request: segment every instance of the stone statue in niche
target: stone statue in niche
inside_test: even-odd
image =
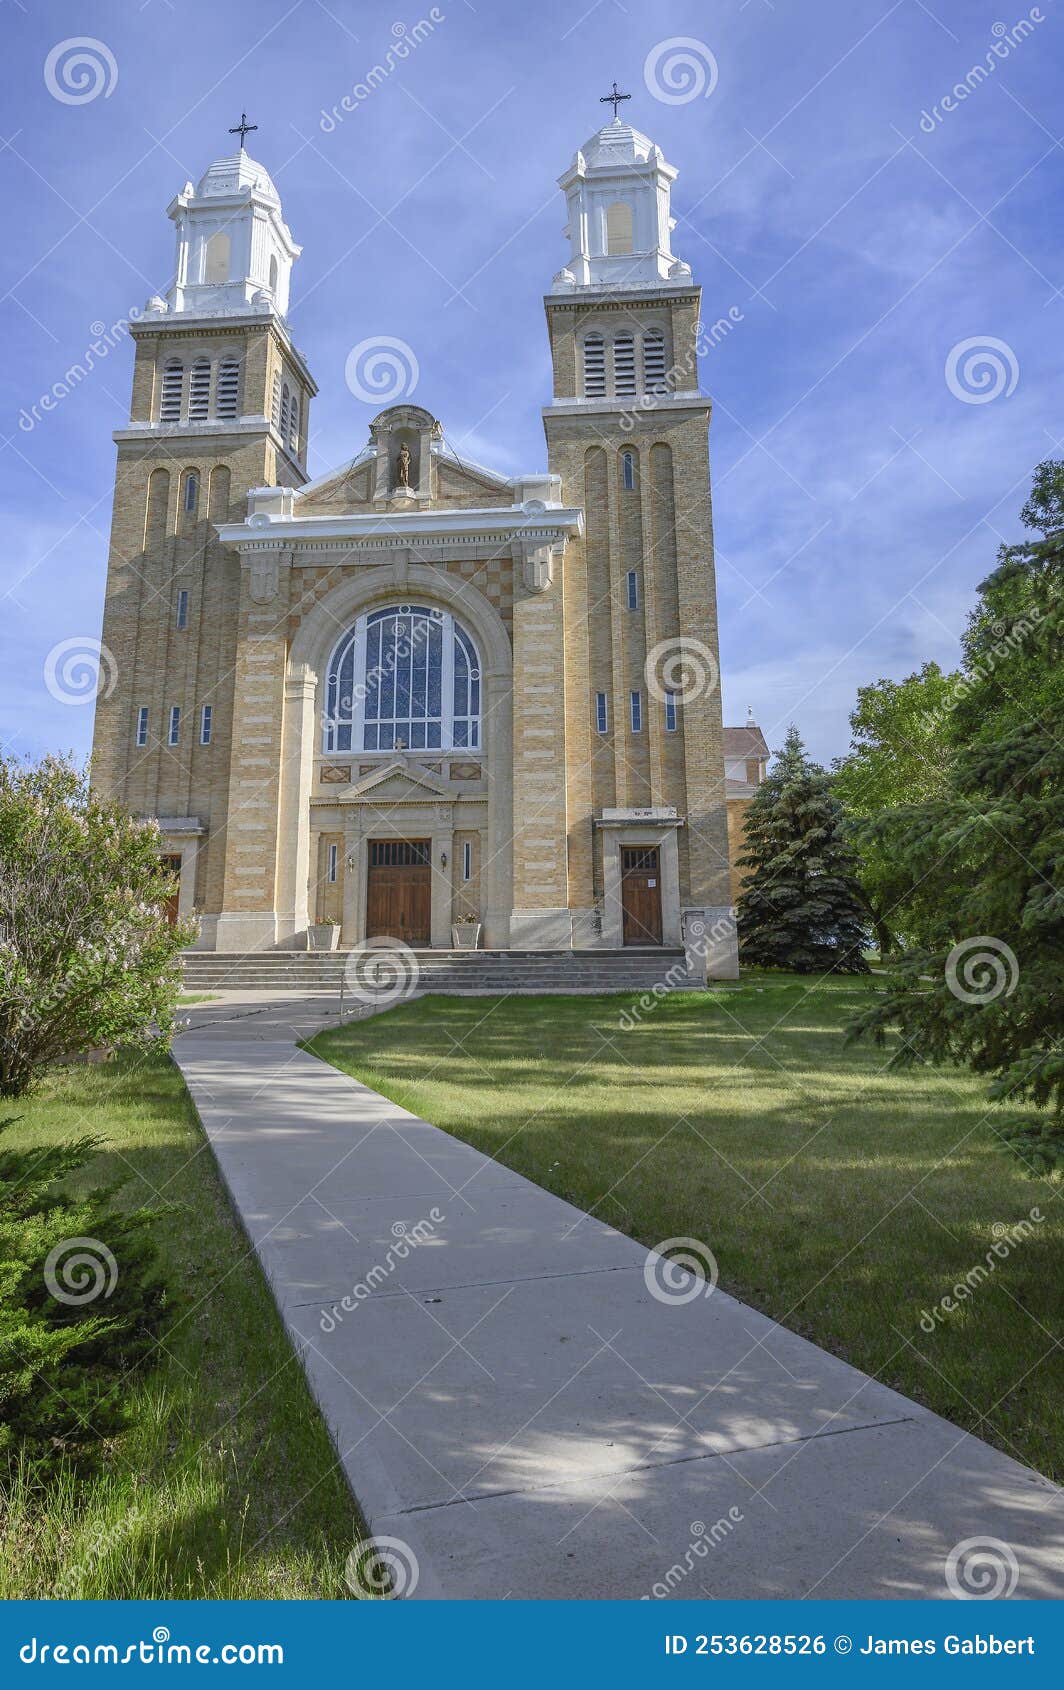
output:
[[[396,488],[404,490],[409,490],[411,486],[410,476],[412,459],[408,444],[404,440],[400,446],[396,461]]]

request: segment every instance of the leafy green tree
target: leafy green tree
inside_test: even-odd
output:
[[[991,1077],[990,1096],[1006,1104],[1032,1103],[1040,1113],[1003,1111],[993,1124],[1032,1166],[1045,1169],[1064,1162],[1064,1053],[1062,1049],[1061,983],[1064,978],[1064,641],[1064,462],[1041,464],[1022,517],[1034,536],[999,550],[997,567],[983,583],[963,641],[963,672],[950,722],[956,747],[946,796],[881,813],[876,836],[914,884],[950,885],[950,940],[906,953],[881,1000],[854,1024],[854,1034],[871,1033],[881,1042],[890,1028],[904,1035],[894,1061],[958,1062]]]
[[[745,853],[737,864],[749,873],[737,906],[740,962],[801,972],[822,971],[856,973],[868,970],[862,951],[867,941],[867,922],[851,851],[843,837],[843,807],[831,792],[831,776],[807,758],[797,728],[792,725],[773,768],[751,801],[745,816]]]
[[[850,717],[851,750],[833,765],[833,789],[846,811],[849,836],[858,856],[858,875],[883,956],[896,949],[899,942],[928,943],[941,934],[944,915],[942,888],[912,883],[906,871],[868,823],[899,805],[942,797],[947,791],[953,746],[951,720],[960,674],[945,674],[936,662],[928,662],[916,673],[899,682],[883,679],[859,689],[856,706]]]
[[[67,759],[51,756],[35,764],[0,758],[0,1096],[20,1096],[48,1064],[100,1045],[143,1045],[170,1036],[180,984],[179,951],[193,937],[190,926],[170,926],[165,910],[173,885],[159,858],[159,833],[154,824],[139,822],[89,789],[87,775]]]

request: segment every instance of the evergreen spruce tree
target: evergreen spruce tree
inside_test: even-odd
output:
[[[866,973],[865,948],[869,916],[856,879],[854,855],[843,838],[843,808],[831,791],[831,776],[807,759],[797,728],[792,725],[772,770],[751,801],[745,819],[746,852],[737,863],[749,876],[737,907],[740,962],[801,972]]]
[[[890,1028],[904,1035],[894,1062],[956,1062],[991,1077],[990,1097],[1006,1102],[1034,1104],[1041,1112],[995,1112],[989,1123],[1036,1169],[1064,1165],[1064,1051],[1062,1047],[1064,954],[1064,461],[1039,465],[1022,521],[1039,536],[999,550],[997,567],[982,586],[963,641],[963,674],[946,728],[955,748],[946,797],[885,812],[876,823],[878,838],[913,886],[943,887],[953,932],[945,945],[907,952],[881,1000],[854,1024],[854,1036],[870,1031],[881,1043]]]

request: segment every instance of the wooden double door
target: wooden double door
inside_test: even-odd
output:
[[[623,923],[622,943],[626,946],[660,946],[663,940],[660,865],[660,853],[657,847],[621,847],[621,896]]]
[[[431,941],[431,852],[429,840],[389,840],[369,841],[369,851],[366,934],[368,938],[385,937],[396,939],[412,946],[428,946]]]

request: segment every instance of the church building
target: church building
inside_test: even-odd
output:
[[[136,347],[130,423],[120,430],[103,634],[118,680],[98,701],[92,779],[136,814],[157,818],[176,878],[178,912],[198,918],[197,949],[233,954],[384,939],[447,950],[478,927],[480,948],[498,951],[681,949],[701,979],[736,973],[708,458],[709,400],[698,383],[700,289],[672,245],[671,193],[677,172],[651,140],[616,116],[582,145],[561,177],[570,250],[544,296],[554,386],[543,407],[546,467],[509,477],[456,453],[435,413],[409,402],[382,409],[347,463],[309,479],[306,449],[316,382],[292,338],[287,317],[297,246],[268,171],[243,149],[217,161],[169,205],[176,233],[175,280],[130,329]]]

